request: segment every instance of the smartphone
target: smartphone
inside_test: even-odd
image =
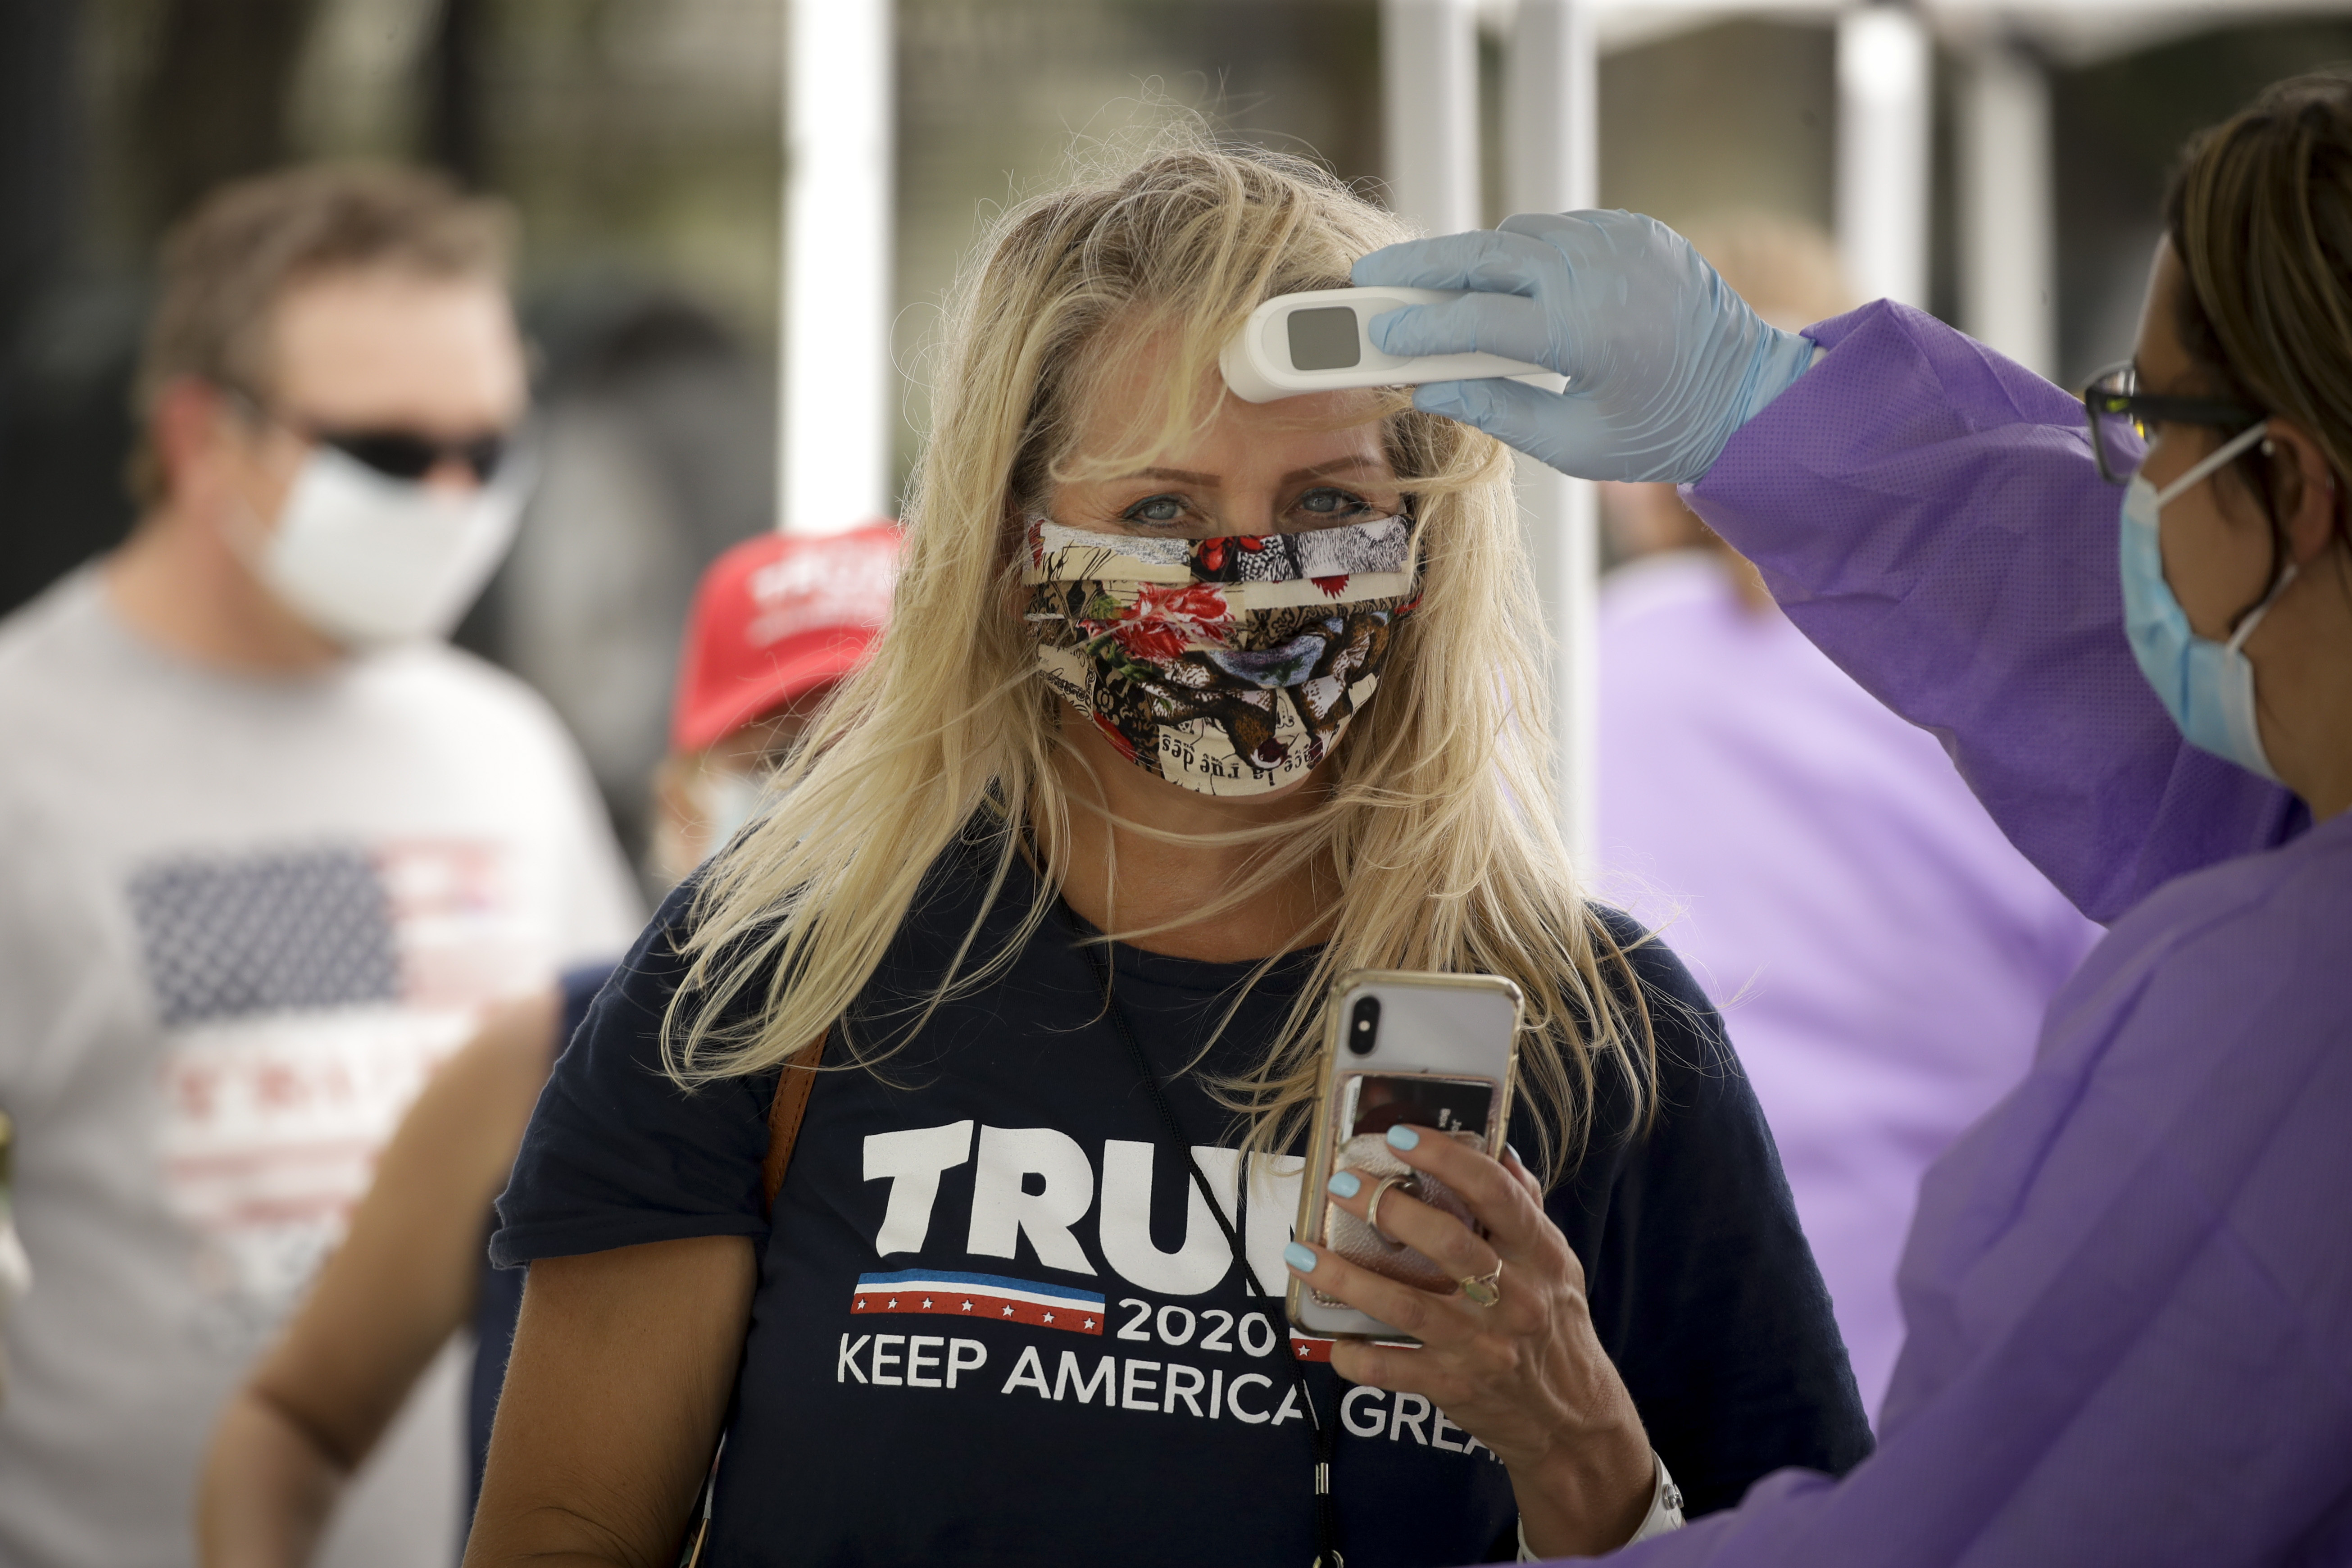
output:
[[[1454,1283],[1432,1259],[1391,1240],[1330,1202],[1325,1185],[1335,1168],[1355,1169],[1369,1184],[1387,1175],[1412,1173],[1385,1142],[1388,1129],[1402,1122],[1440,1131],[1488,1153],[1499,1151],[1511,1110],[1523,997],[1514,982],[1494,975],[1358,970],[1338,981],[1328,1007],[1323,1071],[1297,1228],[1298,1239],[1326,1246],[1355,1263],[1421,1288],[1444,1290]],[[1292,1278],[1286,1297],[1288,1317],[1302,1331],[1318,1336],[1408,1341],[1412,1337]],[[1406,1191],[1476,1227],[1466,1204],[1432,1178],[1417,1177]]]

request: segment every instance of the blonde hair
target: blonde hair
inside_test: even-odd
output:
[[[846,681],[775,784],[766,817],[709,868],[682,943],[689,971],[664,1021],[664,1063],[682,1085],[773,1068],[830,1027],[853,1065],[877,1069],[944,1002],[997,980],[1054,908],[1073,808],[1105,809],[1066,790],[1055,765],[1064,705],[1035,678],[1034,643],[1017,614],[1023,516],[1067,475],[1074,420],[1120,357],[1102,347],[1148,329],[1173,355],[1161,447],[1208,419],[1216,350],[1266,297],[1347,284],[1352,259],[1412,231],[1314,164],[1185,132],[1127,167],[1019,205],[996,224],[954,291],[890,627],[867,667]],[[1520,1078],[1545,1127],[1535,1169],[1583,1146],[1600,1072],[1620,1076],[1637,1120],[1654,1104],[1655,1063],[1642,990],[1607,927],[1580,896],[1558,831],[1531,575],[1519,541],[1508,454],[1490,438],[1382,395],[1389,450],[1419,519],[1423,603],[1398,625],[1380,689],[1326,764],[1327,796],[1302,816],[1213,839],[1255,844],[1253,871],[1205,919],[1272,877],[1337,875],[1320,950],[1279,1035],[1253,1069],[1211,1087],[1246,1123],[1249,1147],[1284,1149],[1299,1134],[1316,1089],[1322,1002],[1336,976],[1363,967],[1495,973],[1515,979],[1529,1002]],[[847,1018],[941,853],[975,834],[993,854],[987,907],[1018,881],[1019,856],[1038,866],[1029,909],[1003,946],[982,952],[978,921],[929,997],[873,1039]],[[1120,818],[1121,829],[1166,840],[1177,836]]]

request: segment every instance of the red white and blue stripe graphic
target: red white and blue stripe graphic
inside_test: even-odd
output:
[[[948,1271],[912,1270],[895,1273],[860,1275],[854,1291],[853,1310],[856,1315],[901,1314],[936,1315],[1025,1324],[1098,1336],[1103,1332],[1105,1298],[1097,1293],[1005,1277]]]

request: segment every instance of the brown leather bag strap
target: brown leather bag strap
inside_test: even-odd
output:
[[[770,1107],[768,1118],[769,1143],[762,1168],[763,1207],[771,1212],[783,1183],[829,1037],[829,1028],[789,1060],[782,1070]]]

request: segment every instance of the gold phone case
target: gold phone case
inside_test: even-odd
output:
[[[1339,976],[1328,1001],[1322,1071],[1307,1165],[1302,1179],[1296,1237],[1310,1244],[1326,1245],[1329,1199],[1324,1188],[1341,1139],[1338,1120],[1343,1110],[1341,1089],[1353,1077],[1423,1073],[1433,1078],[1498,1083],[1482,1134],[1489,1152],[1500,1149],[1515,1096],[1518,1034],[1524,1013],[1522,994],[1514,982],[1496,975],[1365,970]],[[1449,1070],[1441,1065],[1360,1064],[1342,1046],[1343,1020],[1355,995],[1365,990],[1472,992],[1508,999],[1510,1032],[1498,1079],[1489,1073]],[[1303,1332],[1318,1337],[1409,1341],[1412,1337],[1349,1308],[1323,1306],[1305,1280],[1291,1277],[1286,1297],[1286,1316]]]

